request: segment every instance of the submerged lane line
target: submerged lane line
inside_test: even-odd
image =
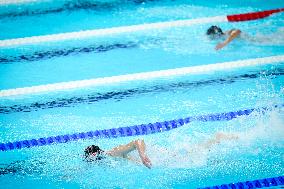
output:
[[[54,34],[38,36],[19,38],[12,39],[0,40],[0,47],[4,47],[18,45],[22,45],[40,43],[44,42],[57,41],[76,39],[80,39],[92,37],[112,35],[113,34],[120,34],[130,32],[142,31],[147,30],[160,29],[176,27],[180,27],[189,26],[197,24],[201,24],[221,22],[227,22],[227,16],[218,16],[214,17],[209,17],[193,19],[182,20],[163,22],[151,23],[147,24],[143,24],[128,26],[115,27],[111,28],[99,29],[89,30],[74,32]]]
[[[144,80],[161,78],[168,77],[185,75],[194,74],[202,74],[210,72],[234,69],[245,67],[256,66],[279,63],[284,62],[284,55],[275,56],[260,58],[250,59],[235,61],[220,63],[206,65],[187,67],[172,69],[156,71],[131,74],[115,76],[82,80],[58,83],[43,85],[29,87],[10,89],[4,90],[0,90],[0,97],[5,97],[17,95],[36,94],[36,93],[56,91],[60,90],[75,89],[87,87],[125,82],[140,80]]]

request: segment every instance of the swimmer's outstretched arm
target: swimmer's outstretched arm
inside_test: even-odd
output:
[[[139,140],[135,140],[127,144],[118,146],[107,152],[109,155],[117,157],[121,157],[129,159],[131,159],[127,157],[127,155],[128,153],[136,149],[137,149],[138,152],[141,160],[144,165],[149,168],[151,168],[152,165],[150,160],[146,154],[145,152],[146,146],[143,140],[137,139]]]
[[[225,41],[216,45],[215,49],[218,50],[222,48],[228,44],[234,39],[238,36],[240,35],[241,31],[237,29],[235,29],[230,31],[229,30],[228,35],[229,35]]]

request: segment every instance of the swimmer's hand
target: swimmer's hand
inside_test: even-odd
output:
[[[145,155],[146,156],[142,156],[141,159],[143,164],[150,169],[151,169],[152,164],[149,158]]]

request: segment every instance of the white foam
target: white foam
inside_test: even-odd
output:
[[[272,45],[274,46],[279,45],[283,46],[284,44],[284,27],[280,27],[278,30],[272,33],[268,34],[257,33],[253,36],[251,36],[247,34],[242,34],[244,39],[250,42],[260,45]]]
[[[277,113],[276,109],[266,113],[265,117],[262,113],[256,117],[260,117],[262,118],[257,118],[257,122],[256,122],[254,127],[247,129],[245,133],[243,134],[242,134],[241,138],[246,144],[250,144],[256,141],[256,140],[269,141],[269,142],[282,140],[283,142],[284,136],[284,127],[283,112],[282,115],[278,112]]]
[[[226,134],[236,135],[240,138],[232,140],[221,140],[220,144],[215,144],[208,148],[204,147],[204,143],[214,137],[214,133],[205,135],[201,141],[194,139],[201,137],[193,135],[189,136],[180,132],[174,131],[167,139],[169,144],[166,145],[166,147],[157,145],[156,144],[147,146],[149,152],[149,156],[152,160],[153,166],[158,167],[181,168],[196,168],[206,166],[213,163],[214,164],[224,162],[229,158],[229,162],[232,163],[234,159],[230,159],[233,154],[239,153],[244,155],[248,154],[259,155],[264,150],[269,151],[270,146],[277,146],[279,145],[283,147],[284,131],[283,111],[278,109],[273,109],[264,115],[262,114],[256,115],[251,117],[255,122],[246,129],[248,122],[241,123],[236,130],[243,126],[246,128],[236,132],[232,131]],[[204,135],[204,133],[199,133],[199,135]]]

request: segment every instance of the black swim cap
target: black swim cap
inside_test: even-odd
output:
[[[207,35],[217,35],[215,34],[220,35],[224,34],[221,28],[217,26],[211,26],[207,31]]]
[[[94,153],[97,153],[95,160],[99,160],[103,159],[103,156],[99,155],[104,151],[102,150],[97,146],[95,145],[91,145],[89,146],[84,150],[85,154],[85,159],[90,158],[88,157]],[[87,161],[91,161],[93,160],[89,160]]]

